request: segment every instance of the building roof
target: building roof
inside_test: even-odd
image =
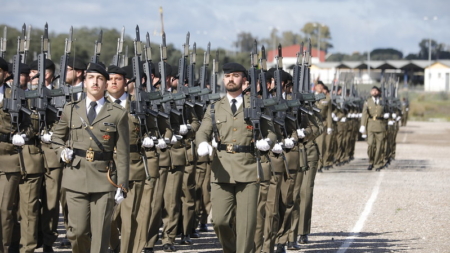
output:
[[[282,47],[282,56],[285,57],[297,57],[297,53],[301,52],[300,51],[300,45],[293,45],[286,47]],[[311,51],[311,56],[314,57],[319,58],[320,63],[321,62],[325,62],[325,55],[326,55],[325,51],[320,50],[320,54],[319,56],[319,52],[316,48],[312,48]],[[267,61],[269,62],[273,62],[276,55],[277,57],[278,53],[277,50],[271,50],[267,52]]]
[[[430,66],[428,60],[387,60],[385,61],[340,61],[313,63],[315,67],[323,69],[337,68],[348,69],[366,69],[370,66],[371,69],[391,69],[414,70],[423,70]],[[446,66],[450,66],[450,60],[440,60],[436,61],[432,61],[432,65],[435,63],[440,63]]]

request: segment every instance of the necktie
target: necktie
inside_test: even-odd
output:
[[[77,101],[78,99],[78,93],[73,93],[72,95],[73,101]]]
[[[90,108],[87,116],[90,124],[92,124],[92,123],[94,120],[96,116],[96,112],[95,107],[97,106],[97,102],[93,101],[90,104]]]
[[[235,114],[237,110],[236,104],[237,100],[235,99],[230,100],[232,101],[231,109],[233,114]]]
[[[120,105],[121,104],[121,100],[120,99],[116,99],[114,102]]]

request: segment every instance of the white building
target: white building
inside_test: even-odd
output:
[[[424,91],[442,92],[440,91],[450,92],[450,60],[441,60],[436,62],[425,68],[424,85]]]

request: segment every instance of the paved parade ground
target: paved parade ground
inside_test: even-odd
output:
[[[408,122],[407,126],[401,128],[397,138],[397,147],[396,160],[386,169],[379,172],[366,170],[368,163],[366,151],[368,145],[363,141],[357,142],[354,161],[349,164],[316,174],[312,226],[309,245],[302,245],[302,252],[450,252],[450,122]],[[179,252],[221,252],[219,243],[209,223],[210,232],[200,234],[201,238],[193,239],[194,245],[190,246],[175,245]],[[155,252],[163,252],[160,244]],[[70,252],[70,250],[61,250],[54,249],[63,252]],[[64,233],[62,223],[60,232]],[[36,252],[42,252],[41,248]]]

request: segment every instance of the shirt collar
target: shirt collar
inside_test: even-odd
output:
[[[226,93],[229,103],[233,102],[232,101],[232,99],[236,99],[236,101],[241,101],[243,98],[242,94],[241,94],[234,98],[227,93],[227,95]]]
[[[97,102],[97,106],[103,106],[105,102],[105,98],[103,97],[99,100],[95,102]],[[90,103],[93,101],[89,99],[91,98],[86,97],[86,108],[89,108],[90,107]]]

